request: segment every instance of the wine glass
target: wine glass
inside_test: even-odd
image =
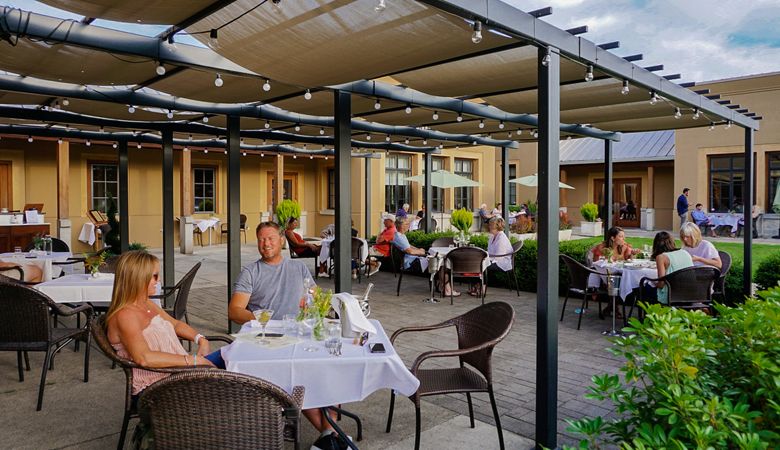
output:
[[[259,342],[263,344],[269,344],[270,342],[266,337],[266,327],[272,316],[274,311],[270,309],[258,309],[253,312],[256,319],[261,324],[262,328],[262,337]]]

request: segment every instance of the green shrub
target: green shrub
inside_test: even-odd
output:
[[[769,256],[760,263],[756,271],[754,278],[755,283],[758,285],[759,289],[768,289],[777,285],[780,280],[780,251],[779,251]]]
[[[760,449],[780,446],[780,362],[780,287],[759,294],[762,300],[751,299],[736,308],[717,306],[719,317],[711,317],[699,311],[685,311],[659,305],[643,306],[647,313],[643,323],[632,317],[628,330],[633,334],[616,339],[610,351],[626,361],[620,371],[623,375],[607,374],[595,376],[587,398],[612,402],[618,414],[613,418],[586,418],[569,422],[569,430],[584,435],[579,448],[618,447],[628,449],[671,448],[707,448]]]
[[[594,222],[598,217],[598,205],[589,202],[582,205],[580,209],[580,212],[583,218],[587,222]]]
[[[301,208],[299,204],[294,200],[286,199],[279,203],[276,209],[277,222],[281,227],[285,227],[289,218],[293,217],[296,218],[300,218],[301,214]]]
[[[519,212],[521,209],[522,208],[518,205],[509,205],[508,207],[508,211],[511,212]]]
[[[146,251],[148,248],[148,246],[142,243],[136,242],[134,242],[129,244],[129,250],[134,251],[132,250],[137,250]]]
[[[464,233],[468,231],[471,227],[473,223],[473,216],[472,212],[465,209],[464,207],[459,210],[454,210],[451,215],[451,221],[453,226]]]
[[[526,206],[527,204],[529,214],[534,215],[538,212],[538,202],[529,199],[527,200],[526,201]]]

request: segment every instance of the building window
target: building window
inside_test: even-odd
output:
[[[211,213],[216,212],[215,203],[215,178],[216,170],[212,168],[203,167],[205,168],[193,168],[194,176],[194,208],[196,213]]]
[[[468,210],[473,210],[473,187],[459,187],[455,189],[455,209],[465,208]],[[469,179],[473,179],[473,167],[474,165],[473,160],[465,159],[455,159],[455,168],[454,173]]]
[[[517,183],[509,183],[509,205],[517,205]],[[517,164],[509,164],[509,171],[508,178],[511,180],[517,178]]]
[[[431,211],[436,212],[440,212],[444,209],[444,204],[443,189],[441,188],[434,187],[432,191],[432,200]],[[440,157],[432,157],[432,172],[444,169],[444,159]],[[426,191],[424,185],[422,189],[423,201],[424,201],[426,195]]]
[[[331,168],[327,170],[327,209],[334,210],[336,201],[335,182],[335,169]]]
[[[410,183],[405,179],[411,175],[411,158],[409,155],[397,154],[388,154],[386,158],[385,175],[385,210],[391,213],[393,213],[405,203],[411,204],[411,194]]]
[[[709,160],[709,167],[710,171],[709,180],[709,185],[710,211],[723,212],[742,210],[743,202],[744,164],[744,156],[740,155],[728,155],[726,156],[711,156]]]
[[[766,153],[767,160],[768,176],[768,191],[766,212],[770,213],[773,212],[773,206],[775,197],[778,191],[778,183],[780,183],[780,152]]]
[[[92,164],[90,169],[91,183],[91,209],[107,213],[109,197],[113,199],[118,210],[118,169],[116,164]]]

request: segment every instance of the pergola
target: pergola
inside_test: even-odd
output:
[[[431,206],[430,172],[432,154],[462,144],[502,149],[502,204],[508,208],[508,150],[524,142],[537,142],[539,183],[536,442],[540,445],[556,448],[558,262],[559,138],[590,136],[604,141],[605,184],[612,185],[612,144],[624,132],[659,130],[722,125],[745,129],[745,205],[753,205],[753,134],[761,117],[706,90],[695,90],[694,83],[675,84],[680,74],[658,75],[663,65],[639,66],[642,55],[617,56],[618,42],[597,45],[580,36],[588,27],[562,30],[541,20],[551,9],[524,12],[497,0],[185,0],[118,2],[105,0],[40,0],[44,3],[81,16],[81,20],[66,20],[5,7],[0,16],[0,135],[45,136],[54,138],[115,142],[119,158],[122,247],[128,246],[128,144],[158,144],[162,147],[164,276],[167,283],[173,278],[173,147],[225,148],[228,164],[228,278],[230,287],[240,271],[239,210],[239,170],[242,154],[263,152],[336,158],[336,236],[350,236],[351,188],[350,157],[371,157],[374,149],[424,153],[426,181],[425,203]],[[93,25],[95,19],[141,24],[165,24],[169,28],[155,36],[144,36]],[[744,242],[745,293],[750,292],[752,222],[746,206]],[[337,291],[351,291],[350,258],[339,257],[334,271]],[[186,45],[176,39],[185,32],[211,48]],[[605,189],[606,229],[611,225],[611,189]],[[338,239],[336,255],[350,254],[349,239]]]

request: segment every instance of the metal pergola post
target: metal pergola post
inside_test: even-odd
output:
[[[372,219],[371,210],[372,206],[371,201],[371,164],[372,158],[365,158],[365,236],[366,240],[370,239],[372,227]]]
[[[227,273],[228,285],[227,290],[228,302],[232,295],[233,286],[241,270],[240,214],[240,159],[241,155],[240,142],[240,120],[238,116],[228,115],[227,120],[227,134],[226,138],[227,162],[227,205],[228,235],[227,258]],[[232,332],[232,322],[228,320],[228,332]]]
[[[433,195],[431,183],[432,161],[432,155],[429,153],[425,153],[424,158],[425,165],[424,178],[424,186],[425,186],[423,202],[425,206],[424,216],[425,214],[424,225],[425,233],[433,232],[432,225],[432,207]]]
[[[743,246],[743,294],[748,296],[752,295],[752,235],[753,231],[752,212],[752,207],[755,202],[754,197],[753,188],[755,176],[754,171],[754,131],[752,128],[744,127],[745,135],[745,141],[744,158],[745,172],[743,192],[744,199],[743,203],[744,207]]]
[[[510,187],[509,180],[509,162],[508,149],[505,147],[501,147],[501,200],[502,206],[501,211],[502,217],[505,221],[505,226],[504,231],[508,236],[510,231],[509,226],[509,191]]]
[[[335,189],[336,193],[335,206],[335,226],[336,230],[334,267],[335,285],[335,292],[352,292],[351,279],[351,93],[337,90],[334,94],[334,113],[335,125],[334,129],[335,157]]]
[[[171,129],[162,129],[162,168],[163,204],[162,222],[163,228],[163,285],[171,286],[175,285],[174,257],[174,173],[173,150],[173,133]]]
[[[118,147],[117,151],[118,155],[118,190],[119,212],[120,234],[120,249],[124,254],[129,248],[129,169],[129,164],[127,140],[123,139],[117,142]]]
[[[557,448],[557,407],[558,361],[557,315],[559,300],[558,226],[559,190],[560,56],[557,48],[538,48],[538,100],[539,122],[538,163],[539,174],[538,191],[539,200],[537,220],[538,241],[537,328],[536,414],[536,443],[547,448]]]
[[[604,237],[606,241],[608,231],[613,225],[613,192],[612,188],[613,182],[613,141],[609,140],[604,140],[604,157],[605,161],[604,166],[604,203],[605,201],[604,214],[607,216],[604,219]]]

